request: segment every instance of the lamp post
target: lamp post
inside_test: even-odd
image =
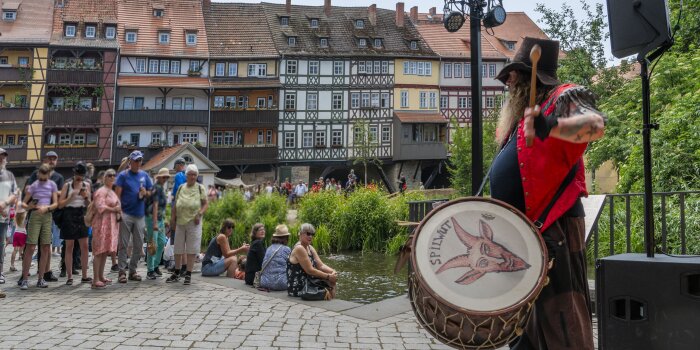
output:
[[[444,25],[448,32],[457,32],[466,21],[465,16],[470,18],[471,74],[472,110],[471,116],[472,134],[472,195],[477,195],[483,176],[483,151],[482,142],[483,138],[482,117],[482,75],[481,70],[482,66],[481,45],[481,21],[484,20],[484,26],[489,28],[501,25],[505,20],[506,14],[500,0],[495,5],[495,0],[445,0],[444,13]],[[487,6],[487,10],[484,14],[484,6]]]

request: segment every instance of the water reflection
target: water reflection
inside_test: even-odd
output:
[[[382,253],[346,252],[321,257],[339,273],[337,299],[345,300],[365,304],[405,294],[407,290],[406,277],[406,268],[396,276],[393,271],[397,256],[388,256]]]

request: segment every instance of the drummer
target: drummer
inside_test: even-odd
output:
[[[492,197],[513,205],[539,226],[554,266],[548,273],[550,281],[538,298],[531,318],[523,335],[511,344],[511,349],[593,349],[591,310],[586,271],[584,231],[584,212],[580,197],[587,195],[582,157],[588,143],[603,137],[606,117],[596,109],[594,95],[586,88],[558,81],[556,71],[559,52],[559,41],[525,38],[513,61],[501,70],[497,78],[509,87],[508,98],[499,118],[496,140],[502,150],[494,160],[490,181]],[[541,56],[537,65],[537,88],[535,108],[528,108],[532,68],[530,53],[536,43],[541,47]],[[525,132],[527,118],[533,118],[535,135],[530,146],[527,142]],[[553,203],[547,215],[546,208]]]

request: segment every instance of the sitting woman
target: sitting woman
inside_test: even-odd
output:
[[[244,244],[237,249],[231,250],[229,244],[229,239],[233,232],[235,225],[233,219],[226,219],[223,223],[219,234],[211,240],[207,248],[202,264],[201,272],[203,276],[218,276],[227,271],[227,277],[233,278],[234,276],[237,264],[237,254],[248,251],[250,245]]]
[[[267,248],[263,262],[260,280],[260,287],[272,290],[283,290],[287,289],[287,280],[286,265],[292,250],[287,246],[289,235],[288,229],[286,225],[282,224],[277,226],[271,240],[271,246]]]
[[[299,233],[299,240],[295,245],[290,255],[287,266],[288,292],[289,296],[299,297],[304,287],[307,277],[315,277],[325,281],[329,286],[330,298],[335,297],[335,285],[337,281],[337,272],[322,262],[315,249],[311,246],[311,242],[315,233],[315,228],[310,223],[305,223],[301,225]]]
[[[253,286],[254,278],[256,272],[261,270],[266,249],[265,244],[266,231],[264,225],[261,223],[257,223],[252,226],[250,238],[251,239],[250,248],[247,254],[247,260],[245,268],[245,283],[248,285]]]

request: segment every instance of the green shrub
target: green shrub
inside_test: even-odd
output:
[[[221,199],[209,203],[209,206],[204,216],[202,226],[202,247],[206,248],[209,242],[218,232],[222,223],[226,218],[230,218],[234,220],[236,224],[236,228],[234,229],[234,233],[241,229],[239,226],[245,226],[244,224],[246,205],[244,198],[238,191],[227,191]]]
[[[335,191],[323,191],[315,193],[309,193],[302,198],[299,204],[297,215],[299,221],[303,222],[310,223],[316,227],[322,224],[329,224],[341,204],[345,199],[343,195],[338,193]]]
[[[333,238],[327,226],[323,224],[314,227],[316,230],[315,235],[312,241],[313,246],[319,254],[328,254],[332,252],[332,248],[333,244],[332,242]]]
[[[397,227],[389,207],[389,200],[383,192],[374,190],[360,189],[349,195],[345,205],[339,207],[338,220],[332,223],[332,234],[337,236],[338,249],[345,250],[382,251],[385,247],[387,239],[396,233]]]

